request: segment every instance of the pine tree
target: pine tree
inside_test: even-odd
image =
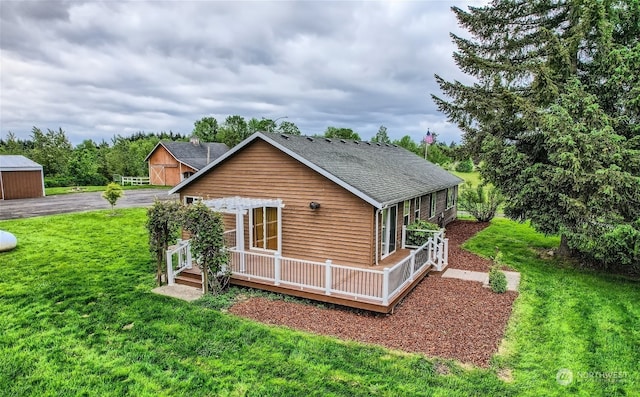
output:
[[[535,228],[545,233],[562,235],[561,252],[568,253],[571,247],[589,255],[596,240],[618,226],[631,224],[640,217],[640,19],[640,6],[638,1],[496,0],[486,7],[470,7],[468,11],[452,8],[459,22],[471,35],[471,39],[451,35],[458,49],[453,57],[463,72],[476,78],[477,82],[469,85],[435,76],[446,99],[432,95],[439,108],[463,130],[466,149],[482,159],[481,175],[488,181],[500,189],[506,198],[505,213],[515,219],[529,219]]]

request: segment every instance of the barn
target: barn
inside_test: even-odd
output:
[[[0,200],[45,197],[43,170],[42,166],[23,156],[19,155],[0,155]]]
[[[161,141],[154,148],[145,159],[149,165],[149,176],[151,185],[175,186],[195,173],[208,164],[224,154],[229,150],[229,147],[222,143],[202,143],[192,138],[190,142]]]

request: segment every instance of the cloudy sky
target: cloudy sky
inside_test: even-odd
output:
[[[429,128],[447,142],[460,140],[460,131],[438,112],[429,94],[440,93],[434,79],[435,72],[447,79],[470,80],[458,71],[450,56],[454,50],[448,32],[460,32],[450,8],[453,4],[463,8],[480,2],[428,1],[342,2],[310,1],[299,2],[143,1],[0,1],[1,18],[0,25],[0,138],[10,131],[22,138],[28,138],[32,127],[63,129],[74,144],[88,138],[108,141],[116,134],[168,131],[191,133],[194,121],[209,115],[221,121],[229,115],[274,119],[286,116],[306,134],[320,134],[329,126],[353,128],[364,139],[370,139],[381,125],[385,125],[392,140],[408,134],[418,141]]]

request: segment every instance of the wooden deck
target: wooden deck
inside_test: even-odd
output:
[[[433,262],[426,260],[428,251],[413,251],[405,249],[399,249],[375,266],[358,266],[339,264],[334,264],[330,261],[316,262],[279,256],[272,253],[231,250],[230,264],[232,272],[231,284],[266,290],[313,300],[383,313],[388,313],[431,271]],[[192,269],[188,269],[175,276],[175,283],[198,287],[202,287],[199,268],[194,265]]]

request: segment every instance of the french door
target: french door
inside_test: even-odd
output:
[[[396,249],[397,213],[397,205],[383,209],[382,214],[382,256],[383,258],[394,252]]]

